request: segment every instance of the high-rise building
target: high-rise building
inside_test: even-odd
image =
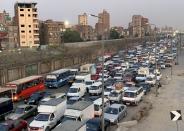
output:
[[[95,28],[97,35],[98,36],[103,36],[108,37],[109,32],[110,28],[110,14],[105,10],[103,10],[103,12],[98,14],[98,23],[96,23]]]
[[[78,25],[88,25],[88,18],[86,13],[85,13],[81,15],[78,15]]]
[[[0,12],[0,23],[6,26],[10,24],[11,22],[11,18],[9,14],[9,12],[8,14],[5,10],[2,12]]]
[[[146,35],[149,35],[151,30],[151,27],[149,23],[149,19],[144,17],[140,15],[133,15],[132,19],[132,23],[131,25],[133,30],[132,30],[133,32],[132,33],[134,37],[142,37]]]
[[[104,30],[105,30],[109,31],[110,27],[110,14],[105,10],[103,10],[103,12],[98,14],[99,20],[98,18],[98,23],[102,23],[103,25]]]
[[[62,34],[61,34],[64,30],[65,29],[64,24],[64,22],[59,21],[47,20],[45,21],[40,22],[40,44],[43,45],[60,45],[62,42]]]
[[[33,2],[28,3],[20,2],[16,2],[14,8],[15,6],[15,23],[18,27],[18,38],[19,46],[22,47],[35,47],[39,46],[40,42],[39,37],[39,27],[38,14],[36,6],[38,4]]]

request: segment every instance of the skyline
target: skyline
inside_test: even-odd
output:
[[[184,18],[180,17],[178,13],[184,11],[182,5],[184,5],[184,1],[180,0],[173,1],[163,0],[162,1],[158,0],[150,1],[152,0],[141,0],[137,1],[133,0],[109,0],[108,2],[105,0],[92,0],[94,1],[79,0],[75,1],[71,0],[63,1],[65,0],[58,1],[54,3],[50,0],[35,0],[31,1],[25,0],[20,2],[33,2],[33,1],[38,3],[37,5],[39,17],[40,20],[45,20],[50,19],[62,21],[68,20],[71,24],[77,24],[78,22],[78,16],[79,14],[83,14],[85,12],[88,14],[93,14],[97,15],[99,13],[103,11],[103,9],[108,10],[106,11],[110,13],[111,25],[112,26],[120,26],[127,27],[132,18],[132,15],[137,14],[141,15],[145,17],[149,18],[150,23],[156,24],[159,27],[167,26],[171,26],[175,28],[184,28],[184,22],[183,24]],[[12,17],[14,14],[14,5],[17,0],[1,0],[0,5],[0,11],[6,10]],[[97,21],[97,19],[88,16],[89,24],[94,26],[94,25]],[[62,13],[59,12],[64,12]],[[121,13],[118,12],[123,12]]]

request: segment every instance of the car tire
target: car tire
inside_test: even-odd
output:
[[[44,130],[46,131],[50,131],[50,127],[48,127]]]
[[[126,117],[128,113],[127,114],[127,110],[126,112],[125,110],[124,117]]]

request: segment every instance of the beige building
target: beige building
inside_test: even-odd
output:
[[[84,41],[88,41],[95,40],[94,31],[93,27],[89,25],[76,25],[72,28],[81,34],[80,35],[80,36]]]
[[[64,22],[59,21],[48,20],[40,22],[40,44],[43,45],[61,45],[63,38],[62,39],[62,34],[65,28],[64,26]]]
[[[84,15],[78,15],[78,25],[88,25],[88,18],[86,13],[82,14]]]
[[[99,19],[98,17],[98,23],[96,23],[95,28],[95,32],[96,30],[97,37],[102,37],[102,36],[106,38],[104,39],[107,39],[109,34],[110,26],[110,14],[105,10],[103,10],[103,12],[98,14]]]
[[[38,4],[33,2],[31,3],[24,3],[17,2],[15,5],[15,22],[17,26],[18,24],[18,38],[19,46],[22,47],[35,47],[39,46],[40,42],[39,37],[39,27],[38,14],[36,6]]]
[[[149,23],[149,19],[144,17],[140,15],[133,15],[132,20],[132,25],[131,23],[132,28],[132,32],[134,37],[144,37],[146,35],[150,35],[151,29],[151,27]]]

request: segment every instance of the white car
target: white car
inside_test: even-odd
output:
[[[122,80],[123,76],[122,73],[116,73],[114,77],[114,79],[121,80]]]
[[[145,82],[146,83],[147,83],[153,86],[157,83],[156,82],[155,78],[149,77],[148,77]]]
[[[102,92],[102,82],[95,82],[89,89],[89,94],[92,95],[100,95]]]
[[[87,92],[89,92],[89,89],[92,85],[93,84],[95,83],[95,80],[85,80],[85,84]]]
[[[112,90],[113,90],[112,87],[109,86],[105,88],[104,91],[104,96],[107,96],[107,98]]]
[[[147,79],[146,75],[142,74],[138,74],[136,77],[136,80],[139,81],[145,81]]]
[[[158,73],[157,76],[157,80],[160,80],[162,78],[162,74],[160,73]]]
[[[114,90],[110,92],[112,93],[109,94],[109,100],[113,103],[114,102],[118,102],[118,103],[122,101],[122,91],[118,91]]]
[[[86,88],[80,85],[74,85],[70,87],[68,93],[67,92],[67,97],[79,97],[80,98],[84,96],[86,92]]]

